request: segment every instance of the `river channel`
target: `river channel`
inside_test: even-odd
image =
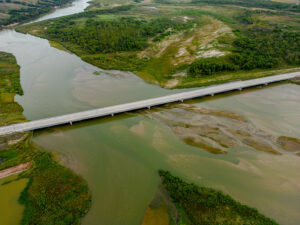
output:
[[[274,155],[242,146],[230,148],[227,154],[216,155],[186,144],[163,122],[139,113],[129,113],[109,118],[105,118],[79,123],[72,126],[62,126],[33,133],[33,141],[46,150],[60,153],[63,164],[71,168],[86,179],[92,192],[92,208],[83,221],[83,225],[140,225],[146,208],[151,200],[159,182],[157,169],[167,169],[189,181],[222,190],[241,202],[253,207],[284,225],[298,225],[300,221],[300,157],[284,151],[281,155]],[[51,47],[47,40],[18,33],[13,30],[0,31],[0,51],[13,52],[21,68],[21,83],[25,95],[16,97],[16,101],[23,106],[26,119],[32,120],[143,99],[165,95],[180,90],[167,90],[146,83],[132,73],[116,71],[105,71],[84,62],[77,56]],[[229,110],[244,116],[250,124],[272,135],[282,135],[300,138],[300,86],[284,83],[230,94],[190,101],[187,103],[196,106],[219,110]],[[65,8],[57,10],[37,20],[41,20],[82,12],[88,5],[87,0],[80,0]],[[177,105],[166,108],[157,108],[155,112],[170,110]],[[94,71],[99,71],[101,75],[94,75]]]

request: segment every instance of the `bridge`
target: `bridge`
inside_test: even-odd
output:
[[[0,127],[0,135],[5,135],[14,133],[19,132],[31,131],[39,129],[51,127],[65,124],[69,124],[90,119],[108,116],[113,116],[117,114],[133,111],[143,109],[150,109],[151,107],[177,102],[211,95],[212,96],[216,94],[258,86],[265,85],[272,83],[288,80],[300,75],[300,72],[293,73],[285,74],[271,76],[255,79],[243,81],[238,81],[217,85],[207,87],[175,94],[154,98],[143,100],[112,106],[105,107],[81,112],[74,113],[43,119]]]

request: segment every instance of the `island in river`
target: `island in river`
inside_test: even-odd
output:
[[[223,225],[221,224],[239,225],[243,224],[264,225],[279,225],[275,221],[266,217],[258,212],[257,210],[241,204],[233,199],[231,197],[213,189],[204,187],[199,187],[192,183],[188,183],[178,177],[174,176],[169,171],[160,170],[159,173],[162,183],[159,187],[152,201],[147,209],[142,225],[178,225],[182,224],[189,225],[201,225],[205,224],[209,225],[216,224]]]
[[[31,224],[80,224],[80,220],[88,211],[91,205],[91,196],[86,182],[79,176],[70,170],[60,165],[57,158],[50,152],[45,152],[30,142],[32,136],[32,132],[25,132],[0,137],[0,179],[18,173],[20,174],[11,181],[0,184],[3,186],[22,180],[27,180],[26,186],[20,195],[19,200],[25,207],[21,221],[15,221],[13,212],[3,215],[5,221],[11,222],[14,221],[24,225]],[[1,126],[25,121],[22,106],[15,102],[14,99],[16,94],[22,95],[23,93],[20,84],[20,68],[17,64],[16,60],[12,54],[0,52],[0,124]],[[5,201],[0,203],[0,207],[5,207]],[[2,186],[0,190],[4,191]],[[8,210],[15,210],[13,208]]]

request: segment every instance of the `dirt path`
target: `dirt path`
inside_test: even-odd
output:
[[[20,164],[16,166],[5,169],[0,171],[0,179],[7,177],[11,175],[19,173],[24,171],[30,168],[31,166],[31,162],[27,162],[27,163]]]

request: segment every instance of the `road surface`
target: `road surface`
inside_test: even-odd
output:
[[[272,83],[288,80],[297,76],[300,76],[300,72],[270,76],[262,78],[255,79],[243,81],[238,81],[202,88],[197,90],[189,91],[160,97],[143,100],[129,103],[106,107],[96,109],[59,116],[48,118],[27,122],[15,124],[7,126],[0,127],[0,135],[5,135],[17,132],[32,131],[34,130],[66,124],[71,124],[75,122],[96,118],[118,114],[152,107],[165,104],[211,95],[237,90],[243,90],[241,89],[262,85],[266,85]]]

